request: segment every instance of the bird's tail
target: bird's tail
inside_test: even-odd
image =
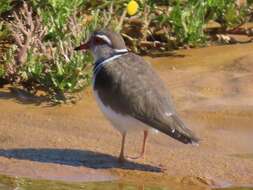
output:
[[[198,145],[199,139],[199,138],[195,136],[195,135],[191,130],[187,128],[182,120],[175,114],[172,114],[167,120],[166,124],[170,126],[164,127],[161,128],[164,130],[160,131],[170,136],[175,139],[176,139],[185,144],[189,144]]]

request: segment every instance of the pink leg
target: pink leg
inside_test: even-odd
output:
[[[129,157],[127,158],[133,159],[137,159],[141,158],[145,156],[145,150],[146,144],[148,133],[148,131],[144,131],[144,136],[143,140],[142,149],[140,155],[136,157]]]
[[[126,133],[123,133],[122,136],[121,149],[120,154],[118,160],[118,161],[122,163],[123,162],[125,161],[124,152],[125,143]]]

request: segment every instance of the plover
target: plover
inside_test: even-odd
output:
[[[121,149],[119,159],[121,162],[125,160],[124,149],[126,134],[131,131],[144,131],[143,143],[140,155],[138,158],[144,156],[147,136],[150,129],[155,129],[185,144],[196,144],[200,140],[194,135],[192,131],[185,126],[184,122],[180,119],[171,102],[168,92],[163,83],[150,64],[143,59],[142,57],[128,51],[124,41],[120,34],[106,29],[96,31],[92,34],[87,42],[74,49],[77,50],[90,50],[95,60],[93,71],[93,89],[95,97],[100,108],[104,114],[111,123],[120,133],[122,137]]]

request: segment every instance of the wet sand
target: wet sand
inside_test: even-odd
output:
[[[75,105],[49,106],[44,103],[40,104],[35,100],[15,95],[6,88],[0,90],[0,105],[2,110],[0,116],[0,173],[15,176],[22,176],[39,179],[48,179],[70,181],[98,181],[120,179],[129,182],[144,183],[174,184],[175,188],[179,183],[181,190],[192,185],[196,188],[231,185],[236,186],[253,186],[253,98],[253,90],[252,86],[253,78],[253,43],[240,45],[221,46],[179,51],[173,56],[155,58],[145,57],[152,63],[171,93],[174,103],[180,115],[187,124],[202,140],[199,146],[184,145],[160,133],[150,135],[148,140],[146,158],[132,162],[128,162],[122,165],[117,163],[117,158],[120,148],[120,136],[103,116],[96,105],[90,89],[85,90],[82,100]],[[127,139],[127,154],[135,155],[139,152],[142,134],[128,134]]]

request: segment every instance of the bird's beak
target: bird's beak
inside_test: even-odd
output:
[[[84,50],[86,51],[87,50],[90,48],[90,41],[87,42],[83,44],[82,44],[74,49],[75,51]]]

